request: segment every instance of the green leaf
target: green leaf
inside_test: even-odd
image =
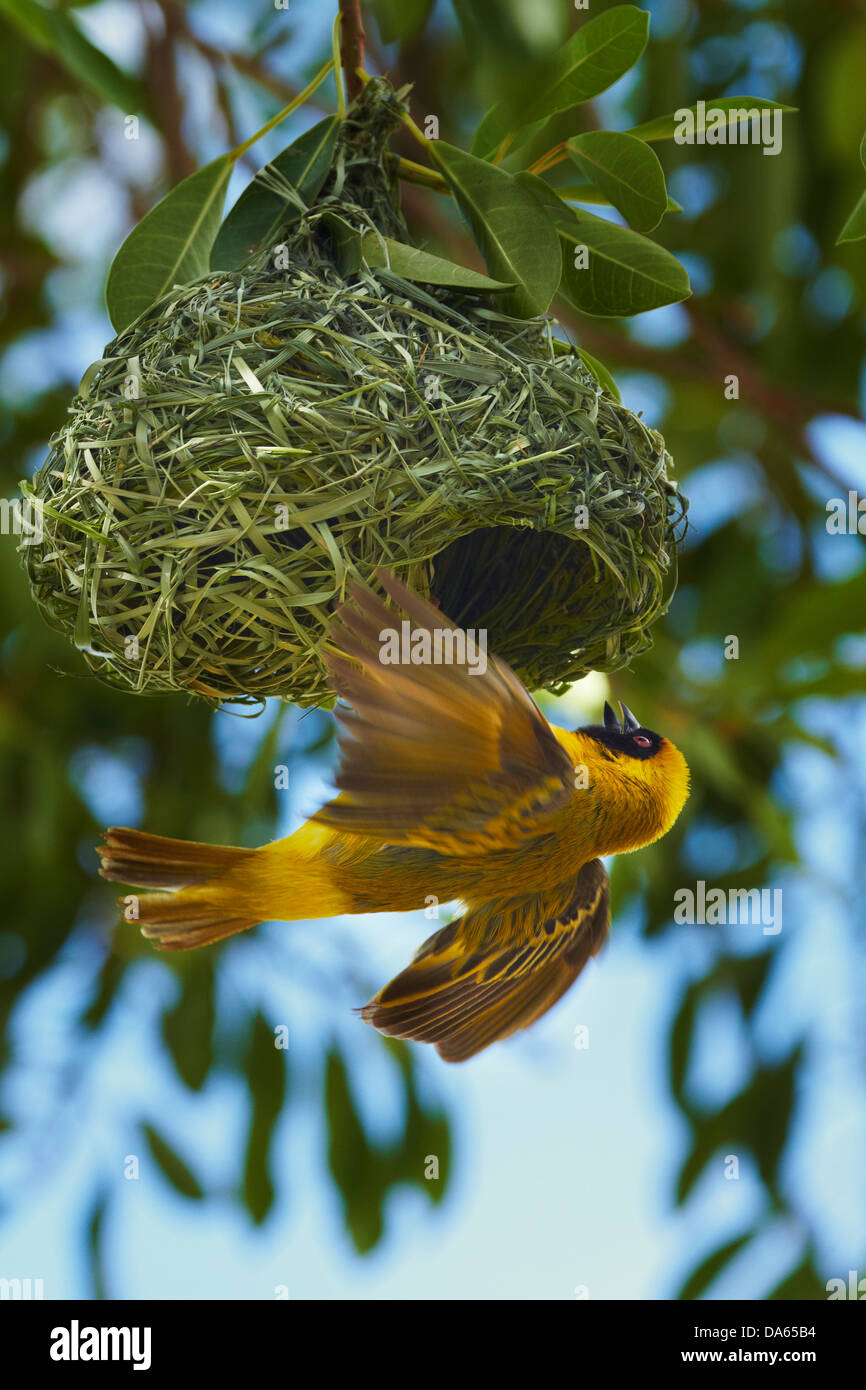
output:
[[[176,1191],[187,1198],[198,1200],[204,1198],[204,1189],[185,1162],[154,1127],[148,1123],[143,1123],[141,1127],[153,1158],[165,1178]]]
[[[540,91],[522,112],[522,127],[544,119],[561,110],[593,99],[607,89],[637,62],[645,48],[649,29],[649,14],[630,5],[619,5],[584,24],[562,47]],[[472,153],[487,160],[495,154],[512,123],[506,103],[498,103],[483,119],[472,142]]]
[[[103,1023],[115,1001],[119,987],[125,975],[128,962],[113,950],[106,956],[99,973],[94,991],[81,1015],[81,1025],[89,1031],[97,1030]]]
[[[243,1201],[255,1224],[262,1224],[274,1203],[275,1190],[270,1168],[271,1150],[276,1123],[281,1112],[286,1092],[285,1050],[277,1047],[275,1034],[261,1013],[254,1016],[251,1042],[244,1069],[251,1098],[251,1114],[246,1151],[243,1180]]]
[[[577,347],[578,354],[588,369],[605,391],[617,401],[621,401],[621,396],[615,380],[605,365],[583,348]]]
[[[586,124],[586,113],[582,102],[555,112],[550,118],[526,125],[516,131],[506,150],[503,160],[504,166],[514,170],[532,165],[556,147],[561,145],[574,136],[583,132]]]
[[[87,1223],[87,1245],[91,1282],[92,1298],[96,1300],[105,1300],[108,1296],[104,1268],[103,1235],[104,1222],[108,1204],[108,1189],[103,1187],[90,1211]]]
[[[728,113],[728,130],[737,126],[749,111],[777,110],[783,113],[794,113],[798,109],[771,100],[742,96],[707,98],[702,109],[704,113],[721,110]],[[674,138],[682,122],[682,112],[687,111],[697,118],[699,106],[695,104],[665,116],[654,118],[630,129],[628,133],[648,142]],[[695,123],[695,133],[705,130],[705,120]]]
[[[836,240],[837,245],[858,241],[866,238],[866,191],[861,196],[845,223]]]
[[[557,110],[594,99],[632,68],[641,56],[646,46],[649,30],[649,13],[630,5],[620,5],[601,14],[582,26],[564,45],[555,64],[552,79],[526,112],[527,121],[531,122],[550,115]]]
[[[362,241],[362,255],[371,268],[384,267],[408,280],[442,285],[479,292],[508,290],[514,286],[506,282],[495,280],[481,273],[371,231],[364,234]]]
[[[699,981],[689,986],[682,997],[669,1037],[669,1075],[671,1092],[681,1109],[688,1114],[692,1108],[685,1094],[685,1086],[689,1062],[692,1054],[692,1045],[698,1007],[705,992],[704,981]]]
[[[754,1236],[756,1231],[752,1230],[730,1241],[715,1251],[700,1264],[685,1281],[676,1296],[677,1300],[684,1301],[697,1299],[712,1283],[721,1271]]]
[[[567,207],[552,188],[536,176],[524,171],[515,178],[545,208],[563,240],[562,275],[559,292],[563,299],[581,312],[602,316],[626,316],[643,312],[686,298],[691,291],[686,270],[669,252],[640,234],[595,216],[588,212]],[[575,252],[586,248],[586,267],[575,265]]]
[[[390,1183],[404,1182],[419,1187],[434,1205],[442,1200],[447,1190],[451,1165],[451,1135],[447,1118],[442,1111],[425,1109],[420,1103],[415,1080],[415,1059],[406,1043],[390,1038],[381,1039],[399,1068],[403,1085],[406,1122],[402,1136],[392,1148],[389,1155]],[[436,1161],[439,1175],[434,1175],[431,1159]]]
[[[555,190],[558,197],[566,202],[573,202],[596,205],[611,206],[611,202],[597,187],[589,183],[571,185],[556,185]],[[665,213],[682,213],[682,205],[666,193]]]
[[[197,1091],[202,1088],[208,1075],[212,1061],[214,1019],[215,1015],[213,958],[209,956],[190,962],[182,979],[180,995],[176,1004],[165,1012],[162,1019],[162,1035],[179,1075],[188,1088]]]
[[[72,17],[62,9],[46,7],[31,0],[0,0],[0,9],[33,46],[56,57],[66,70],[99,98],[128,114],[147,111],[146,91],[139,81],[123,71],[104,53],[87,39]]]
[[[515,288],[502,297],[505,311],[519,317],[528,317],[547,311],[561,274],[561,254],[555,227],[532,193],[507,172],[441,141],[431,142],[431,153],[441,168],[457,201],[468,221],[493,277],[514,284]]]
[[[208,273],[210,252],[219,225],[226,188],[233,168],[233,157],[227,153],[187,177],[157,204],[128,235],[116,254],[109,271],[106,293],[108,309],[114,327],[119,332],[176,285],[185,285]]]
[[[637,232],[648,232],[658,225],[665,213],[667,200],[664,175],[660,162],[652,149],[642,141],[628,134],[599,130],[577,136],[570,140],[567,147],[571,158],[580,172],[598,188]]]
[[[777,958],[775,950],[771,949],[752,955],[732,958],[730,966],[734,985],[737,991],[742,1008],[747,1015],[752,1013],[765,987],[772,964]]]
[[[766,1295],[766,1301],[826,1301],[828,1297],[827,1286],[815,1268],[814,1255],[810,1250],[806,1255],[801,1264],[778,1285]]]
[[[327,1057],[325,1085],[325,1109],[327,1118],[329,1167],[343,1201],[345,1223],[358,1253],[366,1253],[378,1243],[383,1229],[382,1200],[389,1179],[368,1140],[353,1098],[344,1061],[339,1052],[331,1051]]]
[[[323,214],[322,219],[332,234],[335,259],[340,272],[344,277],[354,273],[359,269],[361,262],[361,234],[349,223],[336,213],[328,211]]]
[[[395,42],[400,42],[413,37],[425,27],[433,10],[434,0],[373,0],[373,7],[382,42],[388,44]]]
[[[510,132],[509,128],[512,122],[511,114],[506,104],[498,103],[488,110],[477,127],[470,145],[470,151],[474,156],[486,160],[491,159],[497,152],[504,139]]]
[[[611,201],[601,193],[599,189],[590,184],[559,186],[555,190],[562,200],[569,203],[573,202],[585,205],[612,206]],[[683,211],[682,205],[666,194],[664,213],[679,213]]]
[[[259,171],[231,209],[219,230],[210,253],[210,267],[216,269],[233,269],[241,265],[253,249],[276,239],[282,227],[288,227],[318,195],[330,169],[341,121],[335,114],[319,122]]]
[[[563,275],[560,292],[569,303],[583,312],[601,316],[630,316],[683,300],[691,293],[687,271],[671,253],[639,234],[582,211],[575,214],[576,228],[560,229],[568,248],[563,254]],[[574,250],[583,245],[589,250],[587,269],[580,269],[575,265]]]
[[[765,1064],[758,1067],[745,1089],[718,1111],[697,1120],[693,1145],[682,1166],[677,1186],[677,1203],[682,1204],[691,1191],[711,1157],[724,1145],[726,1152],[736,1152],[744,1148],[753,1151],[762,1180],[771,1192],[775,1192],[779,1165],[786,1145],[793,1116],[796,1080],[803,1049],[798,1043],[789,1056],[775,1066]]]

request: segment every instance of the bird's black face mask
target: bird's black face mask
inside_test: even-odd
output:
[[[620,700],[621,722],[607,701],[604,707],[604,724],[585,726],[575,731],[593,738],[613,752],[643,760],[653,757],[658,751],[662,742],[661,736],[643,727],[624,703]]]

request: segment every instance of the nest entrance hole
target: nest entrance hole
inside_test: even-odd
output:
[[[529,673],[544,667],[548,680],[551,657],[558,652],[566,659],[581,643],[581,633],[587,621],[587,586],[595,583],[594,570],[588,550],[579,538],[515,527],[499,526],[476,530],[445,547],[431,562],[430,592],[442,613],[463,628],[487,629],[488,650]]]

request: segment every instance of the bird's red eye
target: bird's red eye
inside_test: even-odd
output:
[[[635,735],[633,741],[638,745],[642,747],[651,747],[651,740],[643,735]]]

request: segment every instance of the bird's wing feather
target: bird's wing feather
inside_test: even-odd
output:
[[[315,819],[332,827],[399,844],[413,845],[457,855],[516,845],[554,828],[555,814],[569,802],[575,777],[569,757],[542,714],[507,664],[489,656],[484,674],[471,674],[467,664],[382,665],[382,630],[398,627],[401,615],[369,590],[356,584],[332,621],[326,658],[335,689],[352,710],[340,710],[340,766],[336,781],[341,795],[318,812]],[[457,629],[433,607],[389,575],[379,573],[380,583],[411,621],[412,630]]]
[[[361,1011],[363,1018],[388,1035],[433,1043],[445,1061],[464,1061],[495,1041],[529,1025],[548,1010],[571,986],[591,956],[597,953],[606,939],[609,925],[609,886],[605,868],[597,858],[581,868],[572,896],[563,909],[544,919],[529,937],[499,930],[495,917],[489,921],[487,945],[471,946],[471,922],[462,917],[439,931],[424,944],[409,967],[398,975]]]

